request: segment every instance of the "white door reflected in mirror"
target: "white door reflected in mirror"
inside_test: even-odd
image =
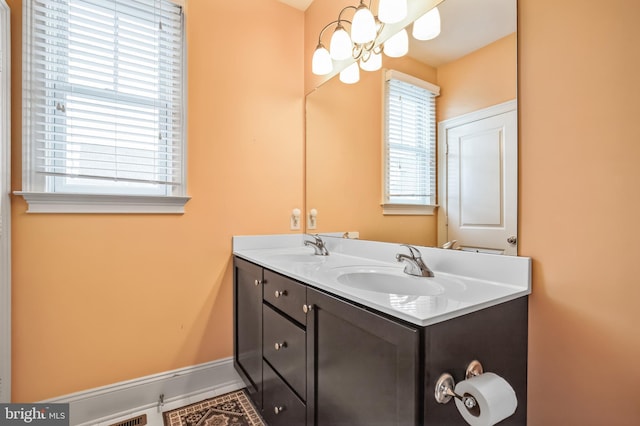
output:
[[[460,249],[497,254],[517,255],[517,137],[517,121],[516,102],[512,101],[449,120],[441,123],[439,133],[443,138],[440,143],[446,155],[444,160],[440,178],[446,185],[441,191],[443,221],[445,225],[439,228],[439,243],[457,240]]]

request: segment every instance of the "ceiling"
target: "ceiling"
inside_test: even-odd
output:
[[[277,0],[283,3],[284,3],[302,11],[305,11],[308,7],[313,1],[314,0]]]
[[[436,67],[459,58],[510,34],[516,32],[517,22],[517,13],[516,0],[446,0],[438,6],[441,17],[441,33],[436,39],[427,41],[418,41],[410,37],[410,51],[409,55],[423,62]]]
[[[409,55],[420,61],[436,67],[456,59],[516,31],[516,19],[517,13],[516,0],[446,0],[438,6],[441,17],[441,33],[436,39],[427,41],[418,41],[410,37],[410,51]],[[305,11],[314,0],[277,0],[300,10]],[[354,4],[358,2],[354,0]]]

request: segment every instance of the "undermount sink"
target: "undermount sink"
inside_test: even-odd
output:
[[[435,296],[446,293],[457,292],[464,291],[466,287],[464,283],[448,277],[418,277],[406,274],[401,269],[389,268],[349,268],[338,273],[337,280],[340,284],[356,289],[388,294],[423,296]]]

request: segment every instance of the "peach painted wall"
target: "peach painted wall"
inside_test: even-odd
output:
[[[26,205],[21,197],[14,196],[12,205],[13,331],[13,399],[17,402],[34,401],[232,356],[232,302],[231,237],[236,234],[288,233],[290,210],[303,207],[303,103],[304,99],[303,40],[304,13],[276,1],[252,0],[240,2],[217,0],[188,0],[186,9],[188,66],[188,193],[191,197],[184,215],[67,215],[25,214]],[[21,189],[21,0],[8,0],[12,14],[12,128],[12,189]]]
[[[382,194],[382,146],[383,78],[381,70],[376,72],[360,72],[361,79],[357,84],[345,85],[336,77],[328,81],[307,96],[306,111],[306,195],[307,209],[318,209],[318,232],[334,232],[359,231],[362,239],[407,243],[419,245],[434,245],[436,241],[436,216],[415,216],[383,215],[381,206]],[[383,66],[399,70],[435,83],[436,70],[409,58],[395,59],[383,58]]]
[[[517,39],[515,33],[498,40],[480,49],[457,60],[441,66],[437,67],[437,83],[441,88],[441,93],[437,100],[437,120],[441,121],[514,99],[516,98],[517,79]]]
[[[519,253],[533,258],[533,292],[530,299],[529,363],[529,425],[631,426],[640,423],[640,405],[636,397],[640,391],[640,308],[639,242],[640,238],[640,127],[638,99],[640,95],[640,2],[627,0],[589,1],[519,0],[519,57],[520,181]]]

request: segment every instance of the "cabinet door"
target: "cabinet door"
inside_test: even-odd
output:
[[[310,309],[307,320],[307,418],[308,425],[325,426],[333,425],[368,426],[416,425],[418,421],[419,403],[419,331],[308,287],[307,300]]]
[[[234,258],[234,364],[236,369],[243,378],[247,386],[248,391],[258,408],[262,409],[262,327],[263,271],[261,267],[238,258]]]

